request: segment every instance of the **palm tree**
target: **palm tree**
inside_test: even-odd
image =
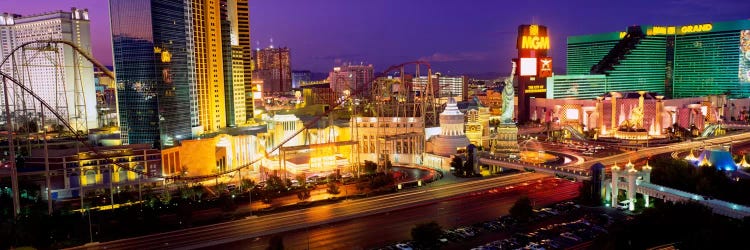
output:
[[[193,191],[193,193],[196,197],[198,201],[200,201],[204,192],[203,185],[201,184],[197,184],[192,187]]]
[[[243,179],[241,182],[240,192],[244,192],[244,189],[248,189],[248,190],[252,191],[256,184],[254,180],[249,178],[245,178],[247,179]]]

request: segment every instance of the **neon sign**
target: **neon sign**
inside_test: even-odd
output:
[[[680,29],[681,33],[686,34],[694,33],[705,32],[711,31],[713,27],[712,24],[708,23],[706,24],[690,25],[686,26],[682,26]]]
[[[528,85],[530,86],[526,86],[526,89],[523,91],[526,93],[546,93],[546,86],[542,85]]]
[[[524,49],[542,50],[546,50],[549,49],[550,45],[549,38],[547,37],[533,36],[523,36],[522,39],[522,43],[521,48]]]
[[[526,34],[521,35],[521,44],[520,49],[542,50],[546,50],[550,48],[550,43],[549,38],[546,34],[546,29],[540,33],[540,27],[537,25],[529,25]]]

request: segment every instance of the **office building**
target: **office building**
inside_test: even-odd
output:
[[[263,82],[262,93],[287,93],[291,91],[292,83],[290,61],[290,49],[285,47],[283,48],[275,48],[271,45],[270,47],[256,50],[255,53],[255,58],[257,66],[253,74],[254,79],[262,80]]]
[[[224,67],[224,57],[222,47],[222,30],[220,16],[220,11],[221,5],[219,0],[191,0],[192,10],[193,36],[195,48],[194,52],[195,56],[195,78],[198,96],[199,120],[204,133],[210,133],[226,126],[225,96]],[[231,55],[228,56],[231,63]],[[231,54],[231,47],[229,53]]]
[[[374,77],[374,69],[372,64],[366,65],[357,65],[345,64],[338,67],[334,67],[330,73],[328,79],[335,94],[342,95],[346,89],[352,93],[356,93],[362,96],[366,96],[370,92],[370,88]]]
[[[553,83],[555,89],[548,92],[548,98],[564,97],[568,98],[587,99],[597,95],[586,89],[589,85],[596,88],[599,95],[611,91],[633,91],[640,90],[658,93],[670,98],[696,97],[710,95],[725,94],[731,98],[742,98],[750,96],[750,24],[750,20],[732,21],[679,26],[632,26],[626,31],[568,37],[567,73],[576,77],[556,77],[548,83]],[[578,94],[562,94],[570,91],[570,87],[576,84],[586,87],[577,87]],[[588,77],[593,75],[604,75],[604,77]]]
[[[447,103],[449,98],[452,97],[457,101],[465,101],[468,97],[468,85],[467,87],[468,79],[466,76],[445,76],[440,73],[436,73],[432,75],[433,81],[433,87],[437,87],[433,91],[439,94],[436,97],[440,99],[440,103]],[[426,86],[427,82],[427,76],[421,76],[413,79],[414,91],[422,92]]]
[[[226,126],[231,127],[241,126],[245,124],[247,117],[246,118],[245,68],[244,47],[240,45],[240,39],[250,39],[240,34],[240,29],[239,2],[235,0],[225,0],[220,2],[221,34],[223,64],[224,68],[224,101],[226,121]],[[248,64],[251,64],[249,57]]]
[[[193,27],[191,6],[182,1],[152,0],[110,0],[111,26],[113,38],[114,63],[117,84],[121,137],[124,144],[139,144],[144,143],[164,147],[174,146],[176,141],[191,138],[196,116],[194,95],[197,91],[193,77],[196,64],[194,60]]]
[[[24,84],[51,106],[66,119],[70,122],[74,129],[82,131],[98,127],[93,65],[70,46],[56,45],[32,44],[13,54],[13,60],[9,60],[3,68],[4,72],[10,73],[18,80]],[[65,40],[70,41],[84,51],[91,53],[91,39],[89,14],[87,9],[72,8],[70,12],[61,11],[25,16],[3,13],[0,17],[0,58],[4,58],[9,55],[14,48],[24,43],[42,40]],[[17,113],[21,111],[25,115],[36,110],[40,110],[38,102],[34,98],[12,85],[9,94],[12,106],[11,110]],[[45,110],[45,117],[53,117],[51,112]]]
[[[236,0],[237,16],[238,44],[242,50],[243,72],[245,95],[245,110],[246,120],[252,120],[254,112],[253,90],[252,75],[254,68],[253,49],[252,51],[250,30],[249,7],[248,0]]]

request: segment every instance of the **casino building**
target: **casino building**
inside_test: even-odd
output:
[[[664,96],[668,99],[677,98],[700,97],[710,95],[725,95],[729,98],[750,98],[750,20],[732,21],[679,26],[654,26],[650,25],[632,26],[625,31],[567,37],[567,75],[558,75],[547,78],[547,99],[593,99],[605,93],[614,92],[645,91]]]

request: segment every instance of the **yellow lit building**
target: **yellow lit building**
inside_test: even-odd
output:
[[[370,160],[368,161],[378,162],[378,155],[383,160],[386,156],[392,163],[415,164],[420,164],[422,161],[422,155],[425,150],[425,130],[423,118],[419,117],[351,117],[351,126],[353,129],[352,138],[356,138],[359,146],[358,149],[360,161]]]
[[[161,157],[159,149],[152,149],[150,144],[135,144],[119,146],[103,147],[97,147],[98,154],[84,149],[80,144],[77,148],[74,143],[62,143],[53,145],[48,149],[49,161],[51,191],[52,199],[61,199],[79,196],[81,189],[90,190],[150,183],[161,183],[161,179],[153,177],[161,175]],[[33,149],[30,156],[26,159],[25,167],[31,169],[39,169],[39,171],[24,172],[43,176],[45,167],[44,154],[43,149]],[[41,193],[46,193],[46,183],[40,181]],[[148,174],[141,176],[128,169],[134,169]],[[117,161],[118,165],[112,163]]]
[[[282,174],[285,169],[290,175],[306,173],[326,173],[340,169],[344,172],[350,169],[351,159],[355,159],[352,155],[351,131],[346,122],[339,124],[328,125],[321,122],[319,128],[310,128],[299,134],[294,134],[304,126],[304,122],[292,114],[278,114],[268,120],[266,127],[251,127],[230,129],[230,134],[220,134],[214,137],[194,140],[183,140],[179,146],[162,150],[163,172],[168,175],[175,175],[184,174],[188,176],[208,175],[229,170],[248,165],[254,161],[259,160],[248,169],[254,173],[243,172],[243,176],[255,177],[259,174],[266,176],[272,174]],[[287,138],[293,138],[280,150],[271,150]]]
[[[211,138],[191,140],[182,140],[180,146],[161,150],[163,161],[162,160],[164,175],[174,175],[185,174],[188,176],[208,175],[223,171],[229,170],[246,165],[263,155],[257,143],[257,137],[254,135],[233,135],[221,134]]]
[[[220,14],[220,0],[192,0],[193,19],[195,54],[195,76],[198,98],[199,121],[204,133],[210,133],[226,126],[224,88],[222,44]]]
[[[245,81],[250,79],[245,79],[244,69],[243,52],[242,48],[237,46],[232,46],[232,66],[231,64],[233,94],[234,112],[233,114],[235,123],[238,126],[245,124],[247,120],[246,111],[246,104]]]

